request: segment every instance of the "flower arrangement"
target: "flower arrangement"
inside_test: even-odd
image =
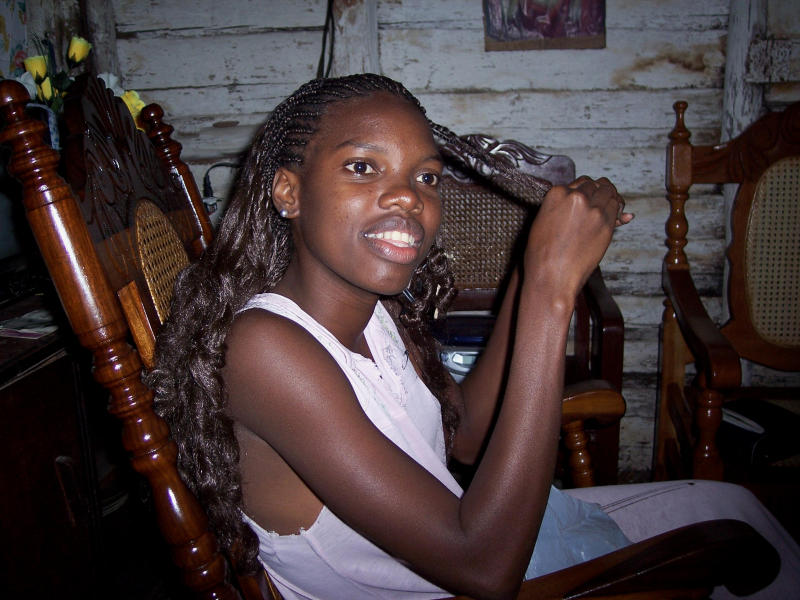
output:
[[[46,105],[55,113],[59,113],[63,105],[63,98],[92,47],[88,41],[79,36],[72,36],[67,52],[67,70],[56,71],[56,67],[52,45],[49,41],[34,37],[34,43],[39,54],[24,59],[24,65],[27,74],[31,76],[35,85],[35,95],[31,92],[31,97]]]
[[[84,63],[92,48],[92,44],[80,36],[73,36],[67,49],[66,58],[67,69],[58,71],[52,44],[49,40],[34,37],[34,43],[38,54],[24,59],[25,74],[17,78],[27,88],[31,98],[48,107],[57,116],[63,108],[63,100],[76,75],[80,74],[84,67]],[[124,101],[136,122],[141,111],[145,104],[135,90],[124,90],[120,84],[119,78],[112,74],[103,73],[98,75],[112,91]]]

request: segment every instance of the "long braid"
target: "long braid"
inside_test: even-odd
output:
[[[259,569],[257,537],[241,518],[243,503],[238,445],[230,418],[226,414],[227,396],[221,373],[225,357],[224,341],[236,314],[253,295],[271,290],[283,277],[293,252],[289,223],[278,215],[272,202],[271,189],[276,170],[282,166],[302,166],[306,147],[318,129],[322,117],[331,103],[383,91],[402,97],[425,114],[417,99],[396,81],[377,75],[368,74],[310,81],[277,106],[257,134],[238,177],[232,199],[215,241],[200,261],[183,270],[176,284],[171,315],[158,336],[157,364],[146,380],[156,393],[156,409],[168,423],[178,448],[178,465],[181,476],[205,508],[211,529],[240,572],[254,573]],[[457,426],[458,410],[447,393],[449,375],[440,361],[438,348],[427,328],[437,309],[443,315],[454,294],[453,277],[442,249],[434,245],[425,261],[414,272],[409,287],[413,301],[400,296],[382,299],[408,346],[421,359],[421,377],[441,402],[443,423],[450,443]],[[542,197],[547,184],[520,175],[478,148],[460,146],[465,143],[444,127],[430,124],[435,135],[484,166],[503,174],[512,186],[526,185]]]

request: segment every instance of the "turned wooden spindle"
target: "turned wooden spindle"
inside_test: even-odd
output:
[[[720,392],[702,385],[702,390],[697,396],[694,414],[697,431],[697,438],[695,444],[693,462],[693,476],[697,478],[719,480],[723,479],[723,464],[716,441],[717,433],[722,422],[722,408],[724,397]],[[704,374],[700,373],[697,377],[701,380],[705,379]]]
[[[585,422],[591,420],[602,426],[617,423],[625,412],[625,400],[609,381],[597,380],[587,380],[581,383],[565,386],[562,402],[562,420],[561,424],[562,438],[569,453],[568,458],[572,482],[577,488],[594,485],[594,468],[587,447],[588,437],[585,431]]]
[[[149,104],[143,108],[139,116],[139,120],[143,126],[155,149],[157,155],[173,178],[189,199],[194,213],[193,225],[198,235],[192,244],[197,257],[210,244],[213,235],[209,221],[199,217],[200,212],[206,210],[202,201],[202,197],[189,168],[180,157],[182,148],[181,144],[171,138],[174,128],[163,121],[164,112],[159,104]]]
[[[670,213],[665,224],[667,253],[664,258],[663,269],[663,280],[667,289],[677,286],[680,275],[668,276],[669,271],[688,273],[689,265],[684,249],[687,243],[688,221],[685,212],[685,206],[693,180],[694,151],[690,141],[691,134],[685,124],[685,112],[688,106],[685,101],[678,101],[673,106],[676,117],[675,125],[669,135],[665,183],[670,209]],[[693,460],[693,476],[703,478],[722,479],[722,464],[716,444],[716,436],[721,420],[722,397],[719,392],[708,389],[694,399],[694,420],[697,431]],[[672,379],[682,379],[685,364],[694,359],[684,343],[672,303],[667,298],[662,319],[662,334],[672,352],[664,352],[662,368],[661,398],[682,395],[683,382]],[[659,441],[657,445],[657,464],[663,464],[665,451],[664,440],[673,435],[668,406],[665,402],[659,409]],[[705,378],[705,374],[700,373],[699,377]],[[671,386],[678,388],[671,392]]]
[[[21,182],[23,202],[27,217],[71,325],[80,343],[92,353],[94,361],[94,376],[110,393],[110,411],[122,420],[124,446],[130,453],[133,467],[146,477],[152,488],[155,507],[164,537],[170,545],[175,562],[181,568],[184,580],[200,598],[238,598],[238,593],[227,581],[227,566],[207,525],[207,519],[197,502],[179,478],[175,463],[176,447],[169,438],[167,425],[153,411],[153,394],[141,381],[141,361],[126,339],[128,329],[121,310],[101,266],[75,198],[69,186],[56,172],[60,156],[43,142],[44,124],[29,118],[24,108],[29,99],[25,88],[17,82],[6,80],[0,83],[0,112],[5,126],[0,135],[0,141],[12,147],[8,171]]]
[[[670,140],[667,151],[673,160],[667,163],[673,167],[667,169],[665,183],[667,191],[667,198],[670,203],[670,215],[665,226],[667,236],[666,243],[668,250],[664,260],[665,266],[683,268],[688,268],[688,262],[684,250],[688,228],[688,223],[684,211],[684,206],[688,196],[688,190],[691,184],[692,148],[689,141],[690,133],[684,124],[684,114],[688,104],[684,101],[678,101],[673,105],[676,115],[676,123],[669,135]]]
[[[594,479],[590,456],[587,450],[587,445],[588,439],[582,421],[574,421],[562,426],[564,443],[569,452],[569,460],[572,482],[575,487],[589,487],[594,485]]]

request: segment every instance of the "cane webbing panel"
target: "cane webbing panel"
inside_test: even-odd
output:
[[[787,347],[800,347],[800,156],[781,159],[766,170],[758,182],[748,223],[745,241],[745,276],[753,326],[762,338],[774,344]]]
[[[461,183],[450,177],[444,177],[440,188],[443,210],[440,232],[441,242],[445,249],[453,271],[456,287],[460,289],[481,288],[497,288],[508,268],[517,237],[523,228],[529,208],[511,202],[488,189],[478,185]]]
[[[173,291],[173,286],[179,271],[189,264],[188,256],[178,235],[169,220],[157,206],[143,199],[137,205],[135,217],[135,238],[143,275],[154,304],[159,319],[162,323],[168,315]]]

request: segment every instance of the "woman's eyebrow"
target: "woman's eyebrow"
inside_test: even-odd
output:
[[[374,144],[366,142],[362,142],[355,140],[346,140],[342,142],[335,147],[336,150],[346,147],[353,147],[364,150],[368,150],[380,152],[386,152],[386,149],[384,147]]]
[[[386,153],[387,149],[383,146],[367,142],[363,142],[351,139],[342,142],[335,146],[335,150],[338,150],[347,147],[382,153]],[[424,158],[423,158],[421,162],[434,161],[444,164],[444,160],[439,152],[437,150]]]

